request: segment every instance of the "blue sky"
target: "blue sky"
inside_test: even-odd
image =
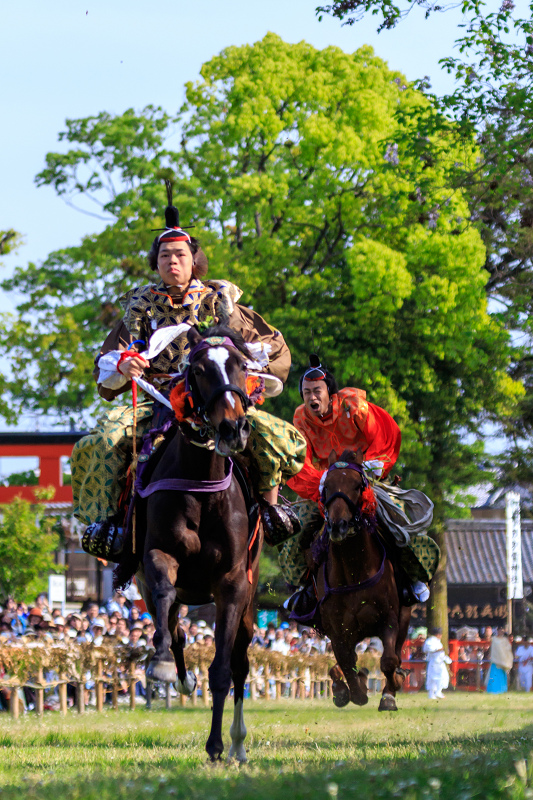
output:
[[[0,229],[14,228],[24,236],[24,243],[17,253],[4,258],[2,276],[9,277],[16,266],[44,259],[52,250],[78,243],[83,235],[99,231],[103,224],[68,207],[50,188],[35,188],[34,177],[43,167],[46,152],[65,148],[56,141],[66,118],[78,118],[104,111],[118,114],[131,107],[140,109],[149,104],[160,105],[172,114],[184,100],[184,83],[197,79],[201,65],[227,46],[255,42],[271,30],[289,42],[307,41],[318,48],[335,45],[350,53],[364,44],[371,44],[379,56],[411,79],[429,75],[438,94],[452,88],[450,78],[438,68],[438,59],[451,53],[461,19],[458,11],[435,15],[426,21],[422,10],[416,7],[408,19],[391,32],[375,33],[376,19],[370,19],[349,28],[328,17],[319,23],[314,12],[318,0],[198,0],[194,2],[162,0],[155,4],[141,0],[58,0],[46,3],[27,0],[23,3],[2,3],[0,9],[0,71],[2,122],[0,129]],[[13,309],[17,296],[12,293],[0,293],[0,314]],[[33,427],[36,421],[22,420],[23,428]]]
[[[350,53],[368,42],[393,68],[402,70],[410,80],[430,74],[435,89],[442,91],[449,87],[449,79],[438,68],[438,59],[451,52],[460,18],[454,11],[425,20],[420,8],[396,30],[376,35],[374,19],[344,29],[337,20],[326,18],[320,24],[314,15],[315,0],[271,0],[260,2],[240,0],[199,0],[192,2],[161,0],[156,4],[138,0],[54,0],[50,4],[28,0],[24,3],[3,3],[0,12],[1,47],[0,53],[3,123],[0,130],[0,229],[14,228],[23,234],[26,242],[17,254],[4,259],[3,275],[9,275],[15,265],[45,258],[54,249],[77,243],[83,235],[98,230],[99,222],[70,208],[48,187],[36,189],[33,178],[43,167],[46,152],[63,148],[56,140],[66,118],[77,118],[104,111],[119,113],[130,107],[140,109],[150,102],[175,112],[183,100],[185,82],[197,78],[201,65],[225,47],[258,41],[270,30],[292,43],[304,39],[320,49],[333,44]],[[0,296],[0,311],[13,306],[12,296]]]

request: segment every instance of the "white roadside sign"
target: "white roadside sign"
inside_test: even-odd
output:
[[[522,561],[521,534],[520,495],[515,492],[507,492],[506,497],[506,543],[507,565],[507,596],[508,600],[517,599],[522,599],[524,595],[523,590]]]
[[[50,608],[55,604],[60,605],[63,613],[65,608],[66,598],[66,575],[49,574],[48,583],[48,600]]]

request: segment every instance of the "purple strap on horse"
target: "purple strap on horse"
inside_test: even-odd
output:
[[[312,621],[324,601],[332,594],[340,594],[358,591],[373,587],[380,581],[384,573],[386,557],[386,551],[380,539],[376,537],[382,552],[381,564],[376,574],[359,583],[345,586],[335,587],[330,586],[327,579],[327,558],[329,547],[329,536],[325,526],[323,533],[311,549],[312,554],[315,561],[322,564],[325,593],[319,601],[313,611],[305,615],[298,615],[292,611],[289,619],[294,619],[301,624],[307,623]],[[363,478],[363,488],[368,487],[368,481],[361,466],[354,463],[338,461],[328,467],[328,472],[337,469],[351,469],[359,473]],[[352,507],[353,503],[344,493],[338,492],[331,496],[328,501],[324,501],[324,488],[321,499],[324,505],[337,497],[344,499]],[[374,534],[376,530],[371,530]]]
[[[382,578],[385,570],[386,552],[384,547],[379,538],[377,540],[382,550],[382,560],[379,570],[371,577],[359,583],[345,586],[335,587],[330,587],[327,578],[327,559],[323,563],[323,575],[325,592],[323,597],[318,600],[317,604],[313,610],[307,614],[303,615],[298,615],[293,611],[289,616],[290,619],[294,619],[300,624],[311,623],[323,602],[332,594],[340,594],[358,591],[370,588],[376,585]]]
[[[233,463],[229,458],[229,469],[228,473],[224,479],[220,481],[199,481],[187,479],[162,479],[149,484],[146,488],[139,486],[135,488],[140,497],[144,498],[158,491],[172,491],[213,493],[223,491],[229,488],[232,479]]]
[[[214,346],[229,346],[235,348],[236,346],[232,340],[228,337],[216,336],[205,338],[191,349],[188,355],[189,363],[195,355],[203,350],[208,349]]]
[[[357,472],[362,476],[363,480],[363,489],[366,489],[368,486],[368,480],[364,472],[363,467],[359,465],[352,462],[346,462],[338,461],[330,465],[327,471],[327,474],[336,469],[349,469],[353,470]]]

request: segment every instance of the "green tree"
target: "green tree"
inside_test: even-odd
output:
[[[38,485],[38,477],[35,471],[30,469],[22,472],[11,473],[5,480],[5,485],[10,486],[27,486]]]
[[[183,220],[196,220],[198,233],[211,259],[211,275],[231,278],[244,289],[244,298],[283,332],[292,350],[295,374],[303,368],[310,350],[317,348],[342,383],[362,387],[398,419],[404,434],[401,466],[405,483],[422,487],[436,502],[436,529],[439,536],[455,490],[471,480],[479,465],[480,447],[464,444],[463,433],[478,434],[485,420],[500,420],[512,412],[523,389],[506,372],[512,353],[502,324],[487,314],[483,245],[477,230],[462,223],[469,213],[464,193],[446,185],[450,167],[457,161],[475,165],[476,154],[472,141],[457,147],[453,125],[434,140],[440,158],[422,158],[411,150],[404,135],[406,126],[426,126],[432,114],[432,102],[365,47],[350,55],[334,47],[319,51],[305,43],[290,46],[271,33],[253,46],[230,47],[202,67],[200,81],[186,86],[186,101],[174,121],[157,109],[71,121],[64,135],[74,146],[66,155],[50,154],[39,179],[80,203],[104,192],[107,172],[124,191],[111,192],[101,208],[115,219],[101,235],[86,238],[80,247],[54,253],[42,264],[18,271],[14,283],[27,292],[28,304],[19,310],[27,330],[30,312],[39,316],[39,325],[26,332],[20,382],[13,395],[38,407],[54,403],[66,411],[90,406],[93,399],[89,376],[91,355],[106,329],[117,317],[115,295],[143,277],[141,260],[164,205],[161,178],[171,173]],[[296,379],[291,379],[287,391],[269,407],[289,419],[299,399]],[[182,139],[179,151],[162,150],[165,137],[178,124]],[[15,328],[6,340],[16,347],[18,334]],[[140,132],[135,148],[130,142],[130,131]],[[36,376],[31,373],[32,361],[43,365]]]
[[[533,116],[533,73],[531,66],[533,47],[533,5],[529,4],[529,16],[519,17],[512,0],[503,0],[498,10],[489,11],[481,0],[465,0],[459,5],[464,17],[455,44],[457,55],[443,58],[440,66],[455,78],[455,91],[441,97],[433,96],[424,122],[399,109],[399,116],[403,117],[402,147],[412,155],[434,165],[444,154],[438,143],[453,136],[459,149],[463,141],[468,148],[473,137],[479,149],[475,162],[460,157],[446,167],[446,183],[451,191],[459,189],[467,199],[469,208],[463,224],[472,224],[479,232],[486,249],[483,266],[486,276],[486,291],[503,326],[514,334],[515,347],[509,373],[512,378],[521,382],[525,391],[513,414],[503,419],[500,427],[509,442],[507,453],[495,460],[503,483],[518,480],[531,484],[533,480],[533,448],[531,444],[533,429],[533,361],[531,357],[533,256],[533,209],[531,198],[533,179],[533,140],[531,135]],[[328,13],[351,25],[370,13],[380,20],[378,31],[394,27],[418,6],[423,6],[426,15],[456,8],[458,4],[383,0],[339,0],[317,10],[318,14]],[[431,199],[431,187],[426,186],[426,199],[440,212],[439,200]],[[420,82],[428,92],[428,81]]]
[[[22,241],[22,237],[12,228],[7,230],[0,230],[0,258],[5,255],[16,250]],[[15,421],[14,416],[10,413],[10,409],[6,399],[7,385],[6,378],[3,369],[0,373],[0,412],[10,423]],[[0,259],[0,267],[2,263]]]
[[[60,537],[54,528],[52,519],[45,516],[45,507],[40,504],[33,504],[21,498],[15,498],[12,502],[0,507],[0,604],[4,605],[9,595],[22,602],[32,602],[37,594],[47,588],[47,581],[49,572],[58,572],[61,568],[55,564],[54,553],[59,545]],[[46,490],[35,490],[37,499],[46,499],[49,495]]]

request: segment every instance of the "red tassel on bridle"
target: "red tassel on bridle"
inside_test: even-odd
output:
[[[169,396],[169,400],[174,411],[177,420],[181,422],[190,417],[193,409],[193,401],[191,392],[186,390],[185,385],[185,381],[183,380],[178,383],[171,391]]]
[[[375,516],[377,509],[377,501],[372,487],[369,484],[366,489],[363,491],[362,496],[361,513],[367,516]]]

